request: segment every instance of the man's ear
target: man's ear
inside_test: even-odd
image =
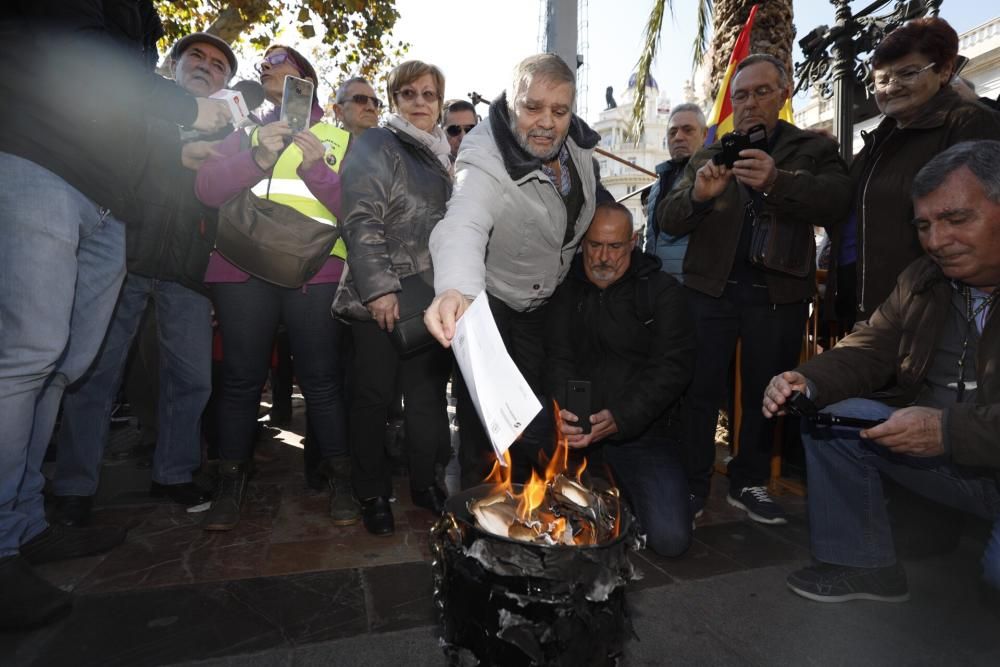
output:
[[[169,60],[169,64],[168,66],[171,77],[176,80],[177,59],[171,57]]]
[[[639,230],[634,231],[630,241],[630,251],[635,249],[639,236]]]

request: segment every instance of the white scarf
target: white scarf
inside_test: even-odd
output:
[[[451,175],[452,166],[450,156],[450,147],[445,132],[436,124],[430,134],[418,128],[398,114],[394,113],[388,116],[387,125],[406,134],[429,149],[441,163],[444,169]]]

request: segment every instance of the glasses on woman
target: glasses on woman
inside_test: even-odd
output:
[[[894,83],[903,87],[907,87],[915,83],[921,74],[935,67],[936,63],[932,62],[923,67],[919,67],[907,68],[902,71],[894,73],[887,72],[883,74],[876,75],[874,82],[875,88],[882,90],[886,89]]]
[[[408,102],[414,101],[418,95],[426,102],[430,104],[436,103],[440,99],[440,95],[436,91],[428,89],[420,92],[413,88],[403,88],[394,92],[395,95]]]
[[[277,52],[265,56],[261,61],[255,65],[255,69],[259,74],[263,73],[265,63],[271,67],[275,67],[287,62],[293,66],[301,75],[301,70],[296,63],[292,56],[286,52]]]

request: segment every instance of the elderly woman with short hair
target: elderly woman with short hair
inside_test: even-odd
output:
[[[398,377],[404,398],[404,416],[413,503],[440,514],[445,496],[435,477],[450,457],[450,433],[447,415],[446,386],[451,368],[451,353],[437,345],[407,355],[399,354],[389,338],[400,316],[399,301],[402,280],[415,274],[428,274],[432,267],[428,243],[432,228],[443,218],[452,189],[448,140],[439,125],[445,80],[439,68],[419,61],[407,61],[395,68],[388,77],[387,94],[390,111],[386,127],[369,129],[357,138],[343,173],[343,236],[347,243],[350,269],[333,305],[336,314],[351,321],[356,356],[349,424],[354,492],[362,503],[362,519],[368,531],[379,536],[393,533],[394,522],[389,499],[392,493],[390,468],[383,444],[387,412]]]
[[[836,313],[846,334],[855,321],[865,319],[889,296],[901,271],[923,253],[912,225],[913,211],[909,195],[914,176],[929,160],[952,145],[967,140],[1000,138],[1000,115],[977,102],[965,101],[950,87],[958,50],[958,35],[943,18],[924,18],[909,21],[886,36],[873,53],[872,60],[875,101],[885,117],[871,133],[862,133],[865,145],[852,163],[850,173],[856,190],[852,216],[844,227],[834,231],[831,259],[831,282],[828,295],[836,293]]]

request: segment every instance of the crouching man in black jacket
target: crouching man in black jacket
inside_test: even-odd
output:
[[[662,555],[677,556],[688,548],[692,534],[688,487],[675,431],[679,432],[677,414],[678,400],[692,379],[694,351],[693,323],[683,289],[673,277],[660,271],[660,260],[637,251],[631,213],[622,204],[600,203],[566,281],[555,291],[547,321],[545,379],[547,392],[565,407],[568,380],[591,381],[591,414],[576,415],[562,408],[559,422],[571,448],[585,449],[592,472],[606,463],[645,531],[649,548]],[[588,419],[592,427],[586,435],[577,423]]]

